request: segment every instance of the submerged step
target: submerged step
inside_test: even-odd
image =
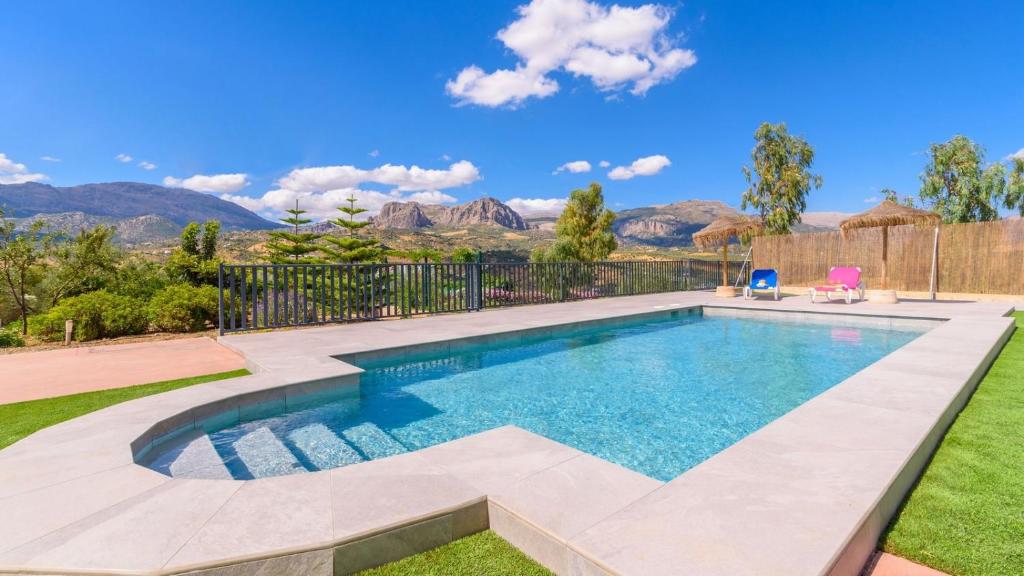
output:
[[[290,433],[288,438],[304,455],[312,465],[321,470],[365,461],[363,457],[347,443],[324,425],[318,423],[301,428]]]
[[[240,461],[249,471],[254,478],[282,475],[306,470],[284,443],[267,427],[260,427],[237,440],[232,445]]]
[[[408,451],[404,446],[379,427],[371,422],[364,423],[344,430],[342,434],[349,442],[361,451],[370,459],[378,459],[403,453]]]

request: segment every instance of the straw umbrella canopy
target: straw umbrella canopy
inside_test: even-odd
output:
[[[748,237],[760,233],[763,227],[759,219],[744,215],[737,214],[718,218],[692,236],[694,242],[701,250],[721,244],[723,257],[722,264],[722,286],[728,285],[728,243],[732,237]]]
[[[939,215],[930,211],[909,207],[890,200],[884,200],[883,202],[867,211],[848,218],[840,223],[840,229],[845,236],[852,229],[882,227],[882,289],[887,289],[887,263],[888,227],[911,224],[920,225],[938,225],[941,220]]]

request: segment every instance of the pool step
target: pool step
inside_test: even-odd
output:
[[[342,433],[345,439],[359,450],[369,459],[377,459],[408,452],[406,448],[386,432],[371,422],[365,422],[359,425],[346,429]]]
[[[255,478],[288,474],[305,470],[303,466],[291,451],[269,428],[261,427],[242,437],[233,443],[233,447],[240,460]]]
[[[288,439],[303,455],[310,463],[318,469],[325,469],[357,463],[365,460],[362,455],[341,438],[323,424],[318,423],[295,430],[288,434]]]

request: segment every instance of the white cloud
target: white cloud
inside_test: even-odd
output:
[[[59,158],[46,155],[48,156],[44,156],[40,157],[40,161],[41,160],[49,162],[59,162],[63,161]]]
[[[157,165],[151,162],[143,160],[138,163],[139,167],[149,171],[156,169]]]
[[[115,160],[124,163],[129,163],[133,161],[133,157],[124,153],[120,153],[115,156]]]
[[[375,149],[370,152],[367,154],[371,157],[375,158],[379,156],[381,152],[377,149]]]
[[[1016,152],[1008,156],[1008,159],[1019,159],[1024,160],[1024,148],[1021,148]]]
[[[349,165],[314,167],[295,169],[278,181],[279,187],[303,193],[314,192],[343,188],[354,188],[363,183],[375,183],[394,187],[401,191],[437,190],[467,185],[480,179],[479,170],[471,162],[464,160],[451,164],[448,169],[425,169],[415,165],[411,166],[385,164],[376,168],[364,169]]]
[[[504,202],[514,210],[524,216],[543,214],[558,214],[564,209],[567,202],[567,198],[513,198]]]
[[[881,199],[877,196],[871,196],[864,199],[865,204],[866,203],[875,203],[880,202]]]
[[[441,158],[444,161],[449,161],[451,160],[451,156],[448,154],[446,153],[442,155]]]
[[[602,168],[606,168],[610,166],[611,164],[609,161],[605,160],[601,160],[598,165]]]
[[[456,198],[444,192],[445,189],[467,185],[480,179],[479,171],[471,162],[463,160],[452,164],[446,169],[425,169],[414,165],[410,167],[387,164],[374,168],[364,169],[349,165],[296,168],[278,180],[276,189],[267,192],[260,198],[225,193],[220,198],[234,202],[273,219],[294,204],[297,198],[301,208],[308,211],[311,218],[322,219],[336,216],[338,207],[351,195],[357,197],[359,207],[367,209],[365,216],[373,215],[388,201],[414,201],[426,204],[441,204],[455,202]],[[392,187],[389,192],[361,189],[360,184],[377,184]]]
[[[488,73],[476,65],[468,66],[446,84],[446,92],[460,103],[492,107],[517,106],[530,97],[543,98],[558,92],[559,84],[547,74],[560,70],[589,79],[601,91],[618,91],[628,88],[633,95],[642,95],[653,86],[670,80],[682,70],[694,65],[697,59],[693,50],[677,48],[678,39],[665,32],[674,13],[670,8],[655,4],[645,4],[637,7],[605,6],[585,0],[532,0],[530,4],[517,7],[519,18],[497,33],[497,38],[520,59],[513,69],[501,69]]]
[[[565,171],[573,173],[584,173],[589,172],[592,168],[591,164],[585,160],[574,161],[568,162],[558,167],[552,174],[558,174]]]
[[[671,165],[669,158],[663,155],[652,155],[654,156],[643,157],[636,160],[629,166],[620,166],[615,168],[608,173],[609,178],[616,180],[627,180],[637,176],[649,176],[657,174],[663,169]]]
[[[248,175],[244,173],[208,175],[197,174],[184,179],[168,176],[163,179],[163,185],[171,187],[178,187],[200,192],[226,194],[234,193],[249,185]]]
[[[27,166],[22,163],[18,163],[7,157],[4,153],[0,153],[0,184],[21,184],[31,182],[36,182],[48,179],[45,174],[29,172]]]

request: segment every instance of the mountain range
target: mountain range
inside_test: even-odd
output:
[[[389,202],[383,206],[377,216],[370,218],[374,226],[380,228],[415,229],[432,227],[436,226],[454,228],[482,225],[493,225],[514,230],[527,230],[528,226],[523,217],[510,207],[494,198],[486,197],[463,204],[454,206],[426,205],[415,202]]]
[[[0,185],[0,205],[9,217],[24,218],[43,214],[50,215],[78,213],[88,216],[122,220],[146,216],[160,217],[178,226],[183,226],[192,221],[219,220],[225,231],[271,229],[279,226],[236,204],[210,195],[180,188],[172,188],[136,182],[113,182],[64,187],[56,187],[39,183]]]

